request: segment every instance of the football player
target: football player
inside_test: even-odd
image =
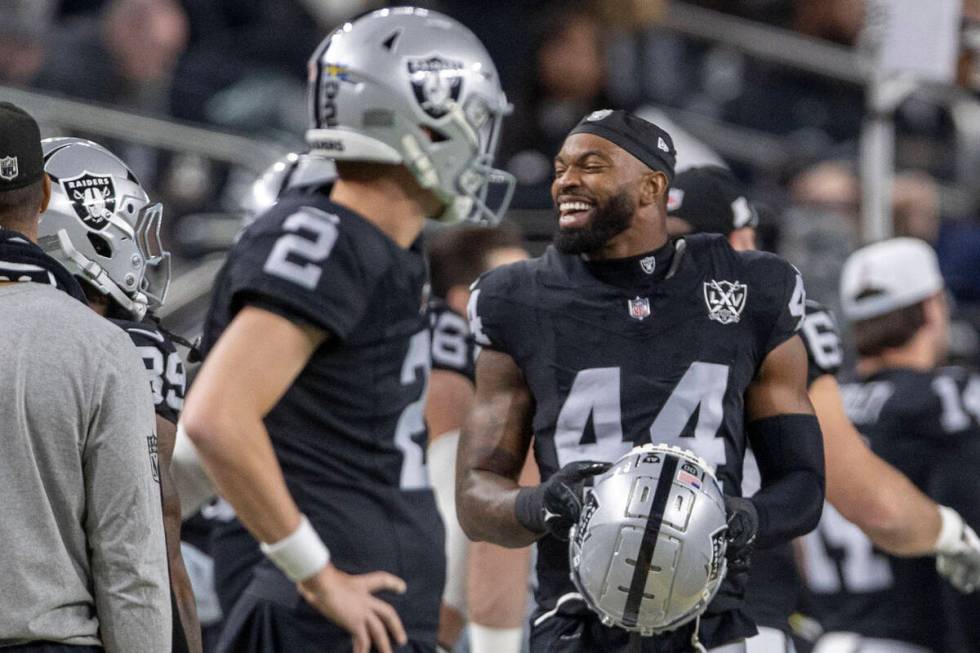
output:
[[[160,243],[162,205],[151,202],[145,190],[125,163],[97,143],[77,138],[53,138],[42,141],[45,169],[52,181],[52,199],[39,224],[39,244],[80,280],[90,307],[125,330],[136,346],[146,366],[157,414],[157,446],[160,483],[173,606],[173,651],[201,652],[201,638],[192,589],[180,551],[180,506],[170,466],[178,415],[184,398],[185,376],[183,362],[171,338],[152,318],[152,311],[162,305],[170,279],[169,256]]]
[[[801,334],[808,356],[808,388],[823,433],[827,484],[827,501],[842,515],[862,529],[880,548],[900,556],[950,555],[951,568],[980,570],[980,550],[966,550],[963,544],[975,541],[959,514],[930,500],[896,469],[874,454],[864,443],[845,414],[835,376],[844,357],[833,316],[817,302],[807,298],[806,315]],[[697,233],[720,233],[726,236],[733,248],[739,251],[754,250],[758,214],[737,179],[727,170],[716,165],[691,168],[676,175],[668,197],[668,231],[674,236]],[[748,641],[748,653],[764,653],[768,651],[792,651],[789,616],[798,602],[801,583],[790,544],[756,551],[753,556],[746,603],[761,633]],[[748,457],[742,491],[748,496],[758,490],[758,471],[753,457]]]
[[[878,455],[903,472],[935,501],[954,507],[971,523],[980,523],[980,377],[957,368],[940,368],[947,350],[949,318],[942,279],[934,252],[924,241],[898,237],[864,247],[851,255],[842,270],[841,295],[843,315],[849,320],[858,351],[857,382],[844,384],[841,389],[848,415]],[[839,512],[828,508],[817,531],[805,538],[807,578],[826,629],[831,632],[819,641],[818,652],[840,651],[906,653],[980,651],[980,600],[977,595],[961,596],[942,583],[928,549],[919,550],[920,557],[902,558],[885,555]],[[963,568],[957,558],[939,557],[938,568],[966,590],[977,586],[976,569]],[[976,550],[977,536],[970,530],[954,533]],[[880,482],[871,467],[853,472],[870,476],[868,483]]]
[[[504,227],[493,228],[465,226],[441,230],[432,236],[428,246],[433,295],[430,301],[430,315],[433,333],[431,377],[426,405],[426,421],[429,428],[428,456],[434,492],[446,527],[447,580],[441,613],[439,642],[448,650],[452,649],[464,625],[468,620],[470,650],[474,653],[516,653],[521,650],[529,574],[530,549],[507,549],[487,543],[470,543],[459,526],[455,506],[455,467],[460,429],[473,401],[475,345],[470,337],[465,312],[469,297],[469,286],[486,270],[527,258],[518,230]],[[526,464],[522,485],[537,484],[532,464]]]
[[[690,651],[692,635],[717,651],[740,651],[757,629],[742,609],[746,559],[752,543],[769,547],[806,532],[817,524],[824,496],[822,439],[806,391],[806,352],[797,334],[805,313],[803,281],[792,266],[772,254],[734,251],[723,236],[698,235],[671,242],[666,232],[666,203],[676,155],[668,133],[624,111],[601,110],[588,115],[570,132],[556,158],[552,193],[559,219],[555,243],[542,257],[489,272],[475,285],[469,304],[471,331],[483,348],[476,365],[476,401],[460,440],[457,504],[461,524],[470,537],[516,547],[538,541],[538,607],[531,625],[531,651]],[[581,484],[641,442],[664,442],[690,449],[714,466],[727,494],[729,574],[719,594],[696,624],[650,638],[605,626],[587,607],[569,580],[568,529],[579,518]],[[609,587],[624,601],[626,615],[635,619],[646,601],[657,600],[646,589],[666,572],[635,563],[630,582]],[[740,497],[742,460],[749,439],[757,453],[763,488],[750,499]],[[532,438],[542,484],[521,489],[516,481]],[[646,544],[624,553],[630,560],[651,559]]]
[[[309,97],[312,125],[306,136],[313,150],[336,159],[338,178],[328,191],[285,197],[247,228],[232,250],[217,280],[203,339],[205,359],[185,406],[184,425],[220,492],[258,541],[265,556],[227,619],[218,651],[382,651],[434,651],[445,568],[443,528],[429,484],[425,458],[424,394],[430,365],[430,339],[426,317],[426,268],[419,237],[426,216],[453,221],[475,213],[490,221],[499,215],[485,201],[490,181],[514,179],[490,167],[502,118],[509,108],[492,61],[471,31],[444,15],[415,8],[377,10],[337,29],[324,40],[311,59]]]

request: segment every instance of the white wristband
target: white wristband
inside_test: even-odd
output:
[[[948,507],[940,505],[939,509],[941,520],[941,529],[935,545],[935,552],[939,554],[956,555],[963,547],[962,536],[963,538],[964,523],[961,516],[954,510]]]
[[[297,529],[286,537],[272,544],[264,543],[259,544],[261,551],[294,582],[302,581],[314,575],[329,563],[330,558],[329,551],[311,525],[305,515],[301,515],[301,522]]]

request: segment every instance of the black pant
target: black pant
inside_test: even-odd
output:
[[[319,614],[299,595],[294,585],[277,571],[269,572],[269,565],[261,565],[255,572],[250,582],[225,620],[223,630],[216,649],[217,653],[349,653],[353,650],[351,635]],[[412,632],[411,624],[407,624],[409,642],[403,647],[392,646],[397,653],[435,653],[435,633]]]

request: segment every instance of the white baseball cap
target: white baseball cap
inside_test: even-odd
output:
[[[870,319],[920,302],[942,290],[944,285],[935,252],[926,242],[913,238],[894,238],[866,246],[852,253],[844,264],[840,285],[842,308],[845,317],[852,321]]]

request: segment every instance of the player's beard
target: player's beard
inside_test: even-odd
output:
[[[623,191],[601,205],[596,205],[592,218],[586,227],[559,229],[554,238],[554,246],[562,253],[575,255],[592,253],[604,246],[608,241],[631,226],[634,212],[636,208],[635,203],[627,192]]]

